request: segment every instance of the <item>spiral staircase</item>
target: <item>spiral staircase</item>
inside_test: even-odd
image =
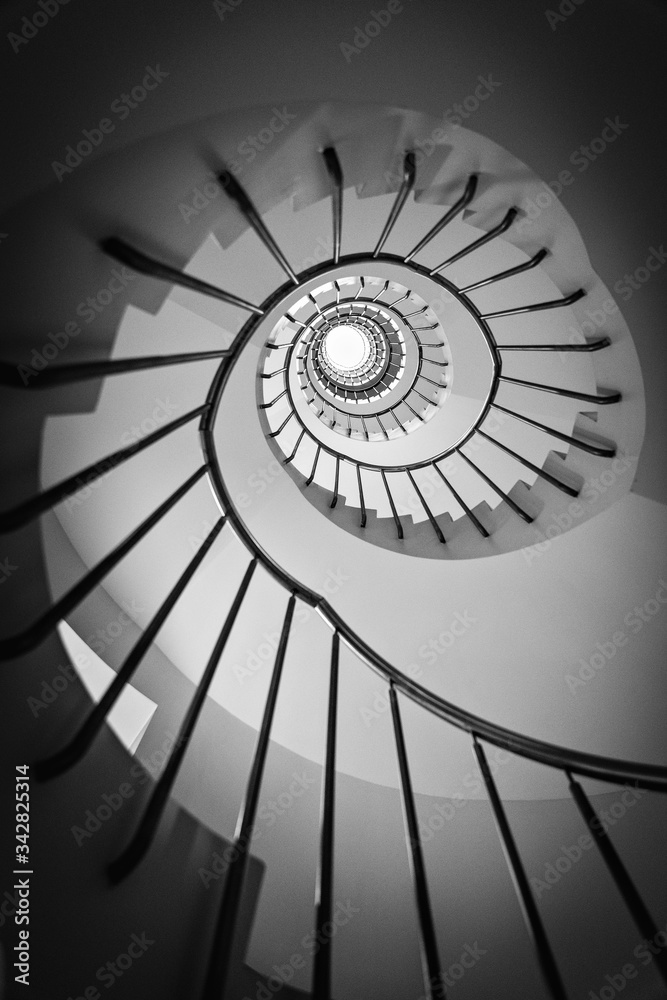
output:
[[[514,155],[472,129],[450,128],[425,158],[419,139],[436,133],[437,119],[392,108],[312,101],[296,105],[298,122],[240,174],[230,166],[241,139],[267,121],[268,107],[221,114],[100,158],[19,208],[23,245],[39,248],[30,273],[19,263],[12,293],[23,305],[35,269],[44,277],[33,307],[42,318],[93,289],[103,325],[36,338],[32,327],[8,349],[0,371],[11,423],[0,525],[22,590],[8,593],[9,624],[0,643],[9,695],[3,737],[15,763],[31,765],[31,996],[90,996],[104,982],[124,996],[289,997],[604,996],[667,996],[664,831],[667,783],[663,742],[647,722],[647,763],[612,752],[614,713],[598,715],[607,738],[583,715],[555,722],[571,696],[538,697],[542,652],[528,623],[532,600],[573,592],[566,618],[573,640],[554,632],[571,664],[588,651],[579,629],[600,564],[620,575],[619,553],[602,551],[622,526],[644,439],[644,392],[637,351],[621,311],[593,268],[575,222],[556,199],[529,225],[522,207],[543,183]],[[190,222],[165,223],[164,207],[201,188],[205,170],[209,204]],[[3,931],[5,992],[21,996],[11,968],[16,901],[8,885]],[[492,602],[509,629],[469,625]],[[590,335],[591,315],[606,321]],[[633,522],[639,552],[647,543]]]

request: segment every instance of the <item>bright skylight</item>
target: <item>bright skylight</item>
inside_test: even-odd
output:
[[[323,340],[327,356],[332,365],[342,371],[350,371],[359,367],[366,359],[370,352],[370,346],[366,337],[355,327],[343,325],[339,325],[330,331]]]

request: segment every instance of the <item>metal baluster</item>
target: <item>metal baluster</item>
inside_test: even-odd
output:
[[[440,542],[445,544],[446,540],[438,523],[425,500],[415,480],[411,471],[407,469],[407,474],[427,516]]]
[[[420,422],[424,422],[424,417],[420,414],[407,402],[407,398],[404,398],[402,401],[405,405],[413,414]]]
[[[107,716],[110,712],[181,595],[221,531],[226,520],[223,515],[216,523],[128,655],[101,698],[70,742],[62,749],[50,757],[33,765],[33,773],[37,780],[44,780],[62,773],[80,760],[100,731]]]
[[[567,1000],[567,995],[545,930],[503,806],[488,764],[484,750],[476,735],[472,733],[474,750],[492,807],[496,824],[503,848],[508,868],[512,877],[524,920],[536,953],[540,970],[549,994],[555,1000]]]
[[[416,174],[416,160],[414,151],[406,151],[404,158],[403,170],[404,176],[399,190],[382,233],[373,253],[373,258],[377,257],[390,234],[410,192],[414,186]]]
[[[446,383],[442,383],[436,382],[423,374],[420,369],[419,378],[423,379],[438,389],[442,389],[446,388]]]
[[[95,587],[134,547],[152,528],[190,489],[207,471],[208,466],[203,465],[128,536],[94,567],[77,583],[26,629],[9,637],[0,640],[0,659],[13,658],[36,648],[55,628],[60,621],[83,601]]]
[[[14,388],[27,389],[45,389],[89,379],[102,378],[170,365],[178,365],[201,361],[228,357],[231,352],[227,349],[186,353],[83,362],[69,365],[52,366],[45,370],[37,372],[31,369],[29,365],[22,365],[18,363],[0,362],[0,384]],[[22,374],[20,368],[28,369]],[[35,381],[29,381],[34,375]]]
[[[403,539],[403,528],[397,513],[392,495],[389,487],[384,469],[380,469],[381,476],[383,481],[393,516],[397,530],[397,535],[399,539]]]
[[[245,190],[230,171],[224,168],[218,176],[219,182],[228,195],[232,199],[270,253],[281,267],[287,274],[295,285],[299,284],[298,279],[290,264],[266,226],[252,201]]]
[[[365,528],[367,519],[365,503],[363,489],[361,475],[361,468],[357,463],[356,467],[361,511],[361,517],[360,526]]]
[[[612,842],[606,829],[589,800],[582,786],[574,778],[570,772],[566,771],[572,796],[615,883],[640,933],[650,941],[657,941],[658,928]],[[662,949],[653,956],[663,982],[667,986],[667,953]]]
[[[460,450],[456,448],[456,453],[460,455],[478,474],[508,505],[515,513],[528,523],[531,523],[535,519],[525,511],[499,487],[470,459]]]
[[[288,390],[286,388],[278,395],[272,400],[268,403],[260,404],[258,408],[261,409],[266,409],[270,408],[277,402],[287,394]]]
[[[332,147],[326,147],[323,152],[326,168],[332,182],[333,244],[333,263],[338,264],[340,256],[342,235],[342,211],[343,189],[343,173],[336,150]]]
[[[489,242],[508,229],[518,214],[517,208],[510,208],[500,223],[486,234],[451,256],[429,272],[432,276]]]
[[[590,444],[582,440],[563,433],[494,402],[491,405],[495,408],[510,415],[523,422],[535,427],[552,436],[584,451],[590,454],[602,457],[614,457],[617,452],[616,446],[613,444],[608,447]]]
[[[519,385],[547,392],[565,397],[577,399],[601,405],[616,403],[622,399],[622,394],[618,391],[612,391],[603,395],[597,395],[578,392],[534,382],[524,380],[507,376],[499,375],[500,381]]]
[[[219,662],[258,562],[256,557],[251,560],[209,659],[194,696],[189,706],[168,760],[154,788],[136,832],[128,845],[118,858],[109,865],[108,872],[110,880],[115,883],[126,877],[141,861],[151,844],[170,794]]]
[[[463,194],[457,201],[432,228],[404,259],[405,264],[410,262],[415,255],[421,251],[424,247],[429,242],[444,229],[444,227],[462,211],[473,198],[477,187],[478,178],[476,174],[471,174],[468,180]]]
[[[406,434],[408,433],[402,423],[396,415],[393,408],[389,408],[389,412],[394,418],[399,428]]]
[[[425,401],[428,405],[436,405],[435,401],[426,396],[417,389],[415,384],[412,389],[412,391]],[[443,386],[438,386],[438,388],[443,388]]]
[[[197,417],[207,413],[208,404],[204,404],[158,429],[140,440],[101,459],[57,484],[0,514],[0,533],[5,533],[20,528],[67,497],[77,492],[98,478]]]
[[[271,731],[289,636],[291,628],[296,597],[292,592],[285,614],[272,675],[244,798],[238,816],[233,848],[216,923],[203,996],[207,998],[224,998],[226,989],[245,876]]]
[[[549,252],[546,248],[542,248],[529,261],[468,285],[459,289],[459,294],[465,294],[473,290],[518,274],[522,273],[539,265]]]
[[[260,316],[263,315],[263,309],[231,293],[227,292],[142,253],[120,239],[112,237],[102,241],[100,247],[108,255],[138,272],[216,298]]]
[[[489,533],[484,527],[473,512],[447,479],[434,461],[433,466],[445,484],[482,536],[485,538],[489,537]]]
[[[484,314],[479,317],[485,320],[499,317],[520,314],[571,305],[586,295],[585,289],[580,288],[574,292],[562,298],[538,303],[533,303],[528,305],[505,310],[496,311]]]
[[[522,345],[518,344],[502,345],[496,345],[498,351],[534,351],[565,352],[592,352],[600,350],[611,345],[611,340],[606,336],[581,344],[558,344],[536,345]]]
[[[312,482],[314,478],[320,454],[321,449],[321,445],[318,443],[316,452],[310,476],[308,478],[305,483],[305,486],[309,486]]]
[[[312,995],[313,1000],[331,1000],[332,935],[325,930],[331,924],[333,907],[333,868],[335,801],[335,776],[339,654],[339,636],[337,630],[332,638],[326,745],[321,804],[320,839],[320,850],[315,899],[316,917],[315,921],[316,939],[320,945],[314,956]]]
[[[384,435],[385,439],[389,440],[389,436],[381,420],[380,419],[380,415],[376,413],[376,419]]]
[[[292,409],[283,422],[277,430],[266,435],[270,438],[274,438],[278,436],[282,431],[285,427],[291,418],[296,415]]]
[[[411,869],[414,886],[420,934],[420,945],[425,992],[428,1000],[443,1000],[446,996],[438,951],[435,929],[427,882],[414,797],[400,712],[394,684],[390,681],[389,694],[401,784],[402,801]]]
[[[382,288],[371,301],[375,303],[388,288],[391,281],[386,280]]]
[[[336,505],[338,500],[339,478],[340,461],[340,457],[336,454],[335,476],[334,491],[333,497],[330,503],[330,508],[334,508]]]
[[[297,452],[302,439],[305,433],[305,427],[299,435],[293,450],[289,457],[288,457],[283,460],[283,464],[287,464],[291,463],[295,456]]]
[[[505,445],[495,439],[478,428],[476,432],[501,450],[508,454],[537,475],[558,489],[570,496],[577,497],[581,491],[564,483],[549,473],[534,464]]]

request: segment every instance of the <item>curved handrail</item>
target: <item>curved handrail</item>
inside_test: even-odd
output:
[[[125,878],[143,857],[153,840],[228,639],[258,563],[290,594],[234,845],[234,857],[224,888],[203,996],[222,995],[232,952],[233,930],[241,901],[245,868],[292,618],[297,598],[314,607],[332,631],[331,661],[316,903],[316,930],[323,933],[332,918],[338,662],[340,641],[387,682],[399,770],[399,780],[417,908],[426,993],[441,980],[441,966],[397,691],[447,723],[470,734],[524,917],[546,985],[553,1000],[566,1000],[564,985],[481,740],[563,772],[572,795],[639,930],[648,939],[656,936],[656,924],[574,774],[614,783],[634,781],[637,787],[667,792],[667,767],[605,757],[555,745],[495,724],[451,703],[404,675],[361,637],[322,596],[299,582],[270,556],[242,519],[226,487],[216,453],[214,425],[231,371],[264,315],[285,294],[282,286],[260,307],[193,278],[112,238],[101,245],[145,273],[220,298],[253,313],[216,370],[204,405],[186,416],[188,420],[201,413],[200,434],[205,463],[78,583],[25,632],[0,641],[0,655],[13,656],[32,648],[108,573],[199,480],[208,474],[224,512],[171,590],[119,670],[115,680],[69,745],[36,770],[43,777],[56,775],[80,758],[101,728],[104,718],[227,521],[248,552],[249,562],[180,727],[178,737],[130,842],[107,869],[112,882]],[[430,277],[452,290],[477,320],[487,340],[494,363],[494,376],[483,413],[470,433],[477,431],[493,403],[499,379],[600,404],[618,402],[620,393],[593,396],[501,376],[500,348],[487,324],[488,319],[568,305],[586,293],[581,289],[560,299],[482,315],[463,293],[430,271]],[[218,180],[295,286],[315,275],[317,268],[297,276],[242,186],[224,169]],[[63,382],[190,360],[193,354],[164,358],[92,363],[62,369],[57,378]],[[343,173],[334,147],[326,147],[325,161],[333,186],[334,263],[339,263],[342,211]],[[478,175],[470,176],[463,195],[401,263],[407,264],[474,196]],[[331,948],[327,941],[314,962],[313,993],[323,998],[331,996]],[[404,182],[374,255],[376,259],[415,179],[415,155],[406,152]],[[513,208],[499,226],[438,267],[437,271],[503,232],[517,213]],[[32,518],[37,506],[76,487],[72,477],[24,505]],[[409,469],[404,468],[441,542],[446,542]],[[528,262],[484,281],[495,281],[536,265],[543,251]],[[541,475],[541,470],[482,431],[481,435]],[[383,467],[379,467],[400,536],[402,531]],[[366,516],[360,463],[355,463],[364,524]],[[532,520],[478,469],[479,474],[527,520]],[[667,985],[667,955],[660,955],[655,963]],[[109,457],[118,465],[136,452],[126,449]],[[335,489],[331,508],[338,500],[340,456],[336,457]],[[608,337],[582,349],[586,351],[608,346]],[[319,442],[309,481],[314,477],[322,446]],[[553,476],[544,475],[554,486],[572,491]],[[278,430],[267,436],[276,437],[296,412],[294,408]],[[474,463],[460,450],[462,441],[454,449],[475,469]],[[268,410],[287,390],[259,408]],[[305,432],[303,428],[290,459],[294,457]],[[449,485],[432,457],[429,462]],[[295,342],[288,349],[287,370]]]
[[[234,343],[232,356],[219,367],[212,381],[200,427],[202,446],[210,471],[210,476],[230,525],[241,541],[269,574],[300,600],[315,608],[329,626],[359,658],[413,701],[452,725],[499,747],[536,762],[607,782],[623,784],[631,780],[640,788],[667,791],[667,766],[648,764],[606,757],[559,746],[520,733],[482,718],[437,695],[405,675],[377,652],[353,629],[349,626],[324,597],[307,587],[280,566],[253,535],[241,517],[226,486],[217,457],[213,431],[216,417],[225,387],[242,350],[255,330],[256,322],[251,318],[241,330]],[[266,312],[283,295],[284,285],[262,305]]]
[[[418,361],[414,376],[400,399],[390,405],[372,413],[364,414],[368,419],[375,418],[391,413],[414,392],[420,395],[416,387],[420,379],[432,381],[422,374],[422,366],[430,361],[423,354],[424,347],[445,345],[424,345],[418,336],[419,328],[415,328],[408,318],[386,303],[379,303],[403,320],[413,336],[417,346]],[[284,380],[290,405],[301,428],[307,430],[296,407],[289,381],[288,371],[297,341],[303,334],[298,330],[289,342],[278,346],[287,348],[287,355],[285,365],[279,372],[286,374]],[[340,414],[350,417],[359,417],[360,415],[340,408],[335,401],[325,398],[322,394],[311,382],[311,387],[316,397]],[[324,450],[337,459],[346,459],[345,455],[323,445]],[[312,349],[314,334],[310,334],[302,343],[306,343],[308,350]],[[316,316],[308,317],[304,327],[313,326]],[[354,300],[363,303],[372,303],[376,299],[360,298]],[[447,388],[445,384],[431,383],[441,389]],[[305,360],[306,355],[297,355],[297,360]],[[259,409],[267,409],[268,405],[262,404]],[[434,400],[427,400],[431,405],[435,405]],[[312,433],[308,431],[310,437],[317,440]],[[324,306],[327,311],[332,306]]]

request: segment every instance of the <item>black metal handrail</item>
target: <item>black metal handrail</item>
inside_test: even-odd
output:
[[[447,366],[447,362],[436,362],[424,356],[424,348],[446,346],[443,344],[429,345],[422,342],[419,336],[420,328],[413,326],[405,315],[381,301],[380,305],[392,311],[401,319],[405,321],[417,345],[418,358],[415,372],[409,385],[407,385],[401,399],[382,409],[363,415],[372,420],[390,413],[400,426],[401,422],[394,412],[413,392],[422,397],[429,404],[435,406],[437,402],[423,396],[416,388],[421,379],[440,389],[446,388],[446,383],[436,383],[423,374],[423,365],[428,364]],[[293,356],[297,361],[303,360],[304,355],[294,355],[294,348],[298,345],[300,349],[305,343],[309,348],[319,329],[315,330],[304,339],[298,340],[302,335],[297,331],[290,341],[278,345],[268,344],[267,347],[286,347],[288,352],[284,366],[278,371],[285,376],[283,380],[291,407],[295,411],[295,415],[302,428],[306,429],[296,408],[289,381],[289,367]],[[337,413],[350,417],[359,417],[359,414],[353,414],[337,405],[336,401],[325,397],[309,380],[309,387],[313,393],[322,403],[322,414],[325,404]],[[284,396],[284,392],[268,403],[260,404],[260,409],[267,409]],[[316,316],[309,316],[301,326],[307,329],[312,326]],[[374,299],[360,298],[354,300],[363,303],[371,303],[377,301],[377,295]],[[259,378],[270,378],[278,372],[262,373]],[[343,455],[323,445],[326,450],[336,457]],[[382,381],[386,388],[391,388]],[[303,371],[297,373],[304,375]],[[309,436],[314,436],[308,431]]]
[[[514,378],[502,374],[502,350],[531,350],[535,349],[566,352],[577,351],[589,352],[611,346],[611,340],[606,336],[580,346],[571,344],[538,346],[506,345],[499,344],[488,322],[491,319],[520,312],[530,312],[570,305],[585,295],[584,289],[580,289],[559,299],[535,303],[515,309],[484,313],[463,293],[489,282],[501,279],[535,266],[548,255],[546,250],[539,251],[530,261],[463,289],[457,287],[437,273],[455,258],[450,258],[436,269],[428,270],[410,260],[428,240],[424,240],[412,253],[402,258],[395,255],[382,255],[381,259],[410,264],[413,269],[437,282],[457,297],[474,317],[485,337],[493,358],[494,370],[492,384],[486,400],[475,424],[462,439],[439,454],[415,463],[389,467],[380,463],[358,462],[337,449],[323,443],[307,429],[296,408],[289,385],[288,372],[292,351],[292,346],[300,335],[297,330],[290,345],[266,345],[287,347],[288,353],[285,365],[284,377],[288,390],[288,398],[293,412],[282,423],[278,429],[269,433],[270,438],[277,438],[288,425],[293,415],[301,429],[296,447],[292,451],[286,464],[294,461],[305,435],[317,442],[317,459],[321,450],[335,459],[337,469],[341,460],[369,471],[411,472],[431,465],[453,454],[460,454],[476,472],[508,505],[517,515],[529,522],[533,519],[488,477],[476,464],[471,462],[461,449],[478,432],[484,437],[489,438],[481,428],[492,406],[502,410],[506,409],[495,402],[498,389],[502,381],[570,398],[580,399],[585,402],[606,405],[619,402],[622,397],[620,392],[611,391],[599,394],[582,393],[564,388]],[[549,436],[569,443],[590,454],[608,457],[615,455],[617,449],[612,445],[594,445],[572,436],[557,432],[545,425],[512,411],[507,410],[511,415],[530,424]],[[576,497],[579,492],[510,450],[491,437],[492,442],[537,475],[557,488]],[[456,258],[471,252],[509,228],[517,213],[517,209],[510,209],[500,224],[488,234],[466,247]],[[464,194],[455,207],[459,211],[467,204],[474,193],[476,181],[471,176]],[[429,240],[454,216],[450,210],[428,235]],[[406,398],[401,400],[417,419],[423,421],[422,415],[410,405]],[[399,403],[386,410],[403,430],[402,423],[394,412]],[[348,258],[343,258],[343,262],[360,263],[364,258],[354,254]],[[429,520],[440,539],[440,529],[425,506]],[[399,539],[403,537],[402,527],[394,514]],[[414,388],[415,392],[426,402],[435,405],[433,401]],[[337,411],[335,404],[321,397],[323,413],[325,402]],[[394,513],[393,500],[385,479],[388,497]],[[314,481],[314,471],[305,482],[306,487]],[[388,438],[387,431],[378,419],[383,435]],[[422,351],[421,357],[427,362],[437,364],[424,356]],[[365,509],[362,513],[362,525],[366,522]],[[367,440],[369,435],[366,426],[362,423]],[[422,373],[420,364],[419,375],[429,381]],[[302,329],[309,324],[299,323]],[[405,321],[405,314],[397,313]],[[391,306],[404,299],[404,295]],[[463,509],[468,511],[469,507],[464,504]],[[421,344],[419,349],[430,346]],[[479,523],[475,518],[475,524],[479,529]],[[382,295],[385,287],[377,295]],[[337,303],[340,298],[337,290]]]
[[[154,838],[225,646],[258,565],[281,584],[289,596],[269,690],[235,836],[235,850],[220,905],[203,996],[222,995],[230,967],[234,923],[239,912],[251,835],[296,601],[315,607],[332,631],[331,659],[316,905],[316,928],[322,930],[331,918],[332,904],[339,647],[341,642],[388,683],[409,858],[411,863],[427,996],[432,1000],[445,997],[437,939],[418,830],[417,815],[399,703],[399,694],[451,725],[470,734],[525,919],[548,992],[554,1000],[566,1000],[562,980],[481,741],[558,770],[566,776],[573,797],[637,926],[646,937],[655,935],[656,925],[606,832],[602,833],[594,810],[575,775],[617,784],[632,782],[638,787],[667,793],[667,767],[612,759],[561,747],[516,732],[479,717],[438,696],[398,670],[350,627],[323,596],[299,582],[273,559],[244,523],[226,486],[216,452],[214,425],[224,390],[238,358],[255,331],[257,321],[286,294],[284,285],[258,307],[151,259],[113,238],[104,243],[106,251],[141,272],[200,291],[248,309],[253,315],[242,328],[213,376],[205,404],[135,445],[121,451],[53,487],[4,514],[5,530],[14,530],[77,489],[83,475],[100,475],[199,415],[204,464],[89,573],[24,632],[0,642],[0,654],[15,657],[37,645],[204,475],[208,475],[224,512],[127,657],[107,691],[69,744],[36,768],[38,778],[52,777],[74,764],[90,746],[113,705],[227,522],[249,553],[249,563],[184,718],[169,759],[154,788],[132,839],[108,870],[113,882],[126,877],[141,860]],[[295,285],[318,272],[314,268],[297,277],[240,184],[225,171],[220,182]],[[76,380],[130,372],[140,366],[128,362],[91,362],[52,370],[49,381],[54,387]],[[323,153],[333,185],[334,259],[340,261],[343,177],[336,151],[330,146]],[[474,196],[477,180],[472,174],[462,196],[406,258],[383,255],[382,260],[410,261]],[[331,1000],[331,940],[316,955],[312,988],[316,1000]],[[407,152],[403,184],[375,252],[376,259],[414,183],[414,156]],[[483,535],[487,534],[436,464],[443,455],[401,470],[407,472],[431,522],[437,525],[410,471],[424,464],[434,467]],[[468,302],[492,342],[488,318],[571,303],[583,292],[559,300],[482,315]],[[507,413],[588,451],[586,443],[558,433],[509,409]],[[547,253],[541,251],[531,261],[468,288],[497,280],[536,265]],[[137,359],[145,369],[196,358],[176,354],[173,359]],[[366,517],[361,471],[376,467],[355,462],[364,524]],[[379,467],[398,529],[402,531],[384,469]],[[656,957],[656,966],[667,984],[667,959],[664,953]],[[525,382],[531,387],[572,396],[568,391]],[[314,477],[323,444],[318,443],[309,483]],[[512,505],[511,500],[478,468],[477,472]],[[528,464],[560,489],[566,485]],[[477,468],[461,449],[461,441],[455,449],[472,467]],[[336,498],[340,463],[345,456],[336,457]],[[580,396],[600,403],[617,399]],[[500,375],[499,347],[495,345],[495,361]],[[438,275],[433,277],[447,288],[453,287]],[[490,396],[485,411],[498,406]],[[531,520],[516,504],[516,513]]]
[[[222,358],[229,354],[228,349],[221,349],[168,355],[158,355],[84,362],[68,365],[53,366],[41,371],[33,370],[29,366],[0,362],[0,384],[14,388],[44,389],[89,379],[100,378],[171,365],[177,365]]]
[[[299,582],[273,559],[245,525],[226,486],[217,460],[213,428],[221,398],[237,357],[237,352],[229,363],[219,368],[210,387],[207,412],[202,424],[203,447],[210,463],[210,474],[222,506],[237,535],[273,577],[305,603],[317,609],[322,617],[358,657],[415,702],[456,727],[478,736],[499,747],[538,762],[564,770],[569,768],[580,775],[614,783],[636,782],[640,787],[667,792],[667,767],[606,758],[563,748],[515,732],[474,715],[441,698],[404,675],[381,656],[344,622],[325,598]],[[235,349],[240,352],[255,330],[250,320],[238,334]],[[318,443],[318,450],[313,466],[313,476],[322,445]],[[359,463],[360,469],[368,469],[367,464]]]

